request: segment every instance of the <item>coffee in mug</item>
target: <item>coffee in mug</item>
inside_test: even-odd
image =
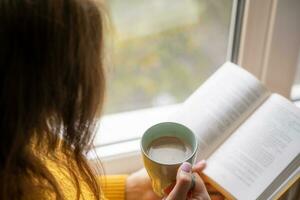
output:
[[[158,162],[166,164],[173,164],[184,161],[192,154],[192,146],[186,142],[176,137],[169,136],[165,136],[156,139],[150,143],[147,149],[147,153],[150,158]]]

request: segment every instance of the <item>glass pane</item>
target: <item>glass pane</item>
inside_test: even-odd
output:
[[[107,98],[105,104],[105,113],[113,113],[172,104],[182,102],[210,75],[224,62],[226,58],[229,35],[229,30],[231,15],[231,11],[233,0],[212,1],[208,0],[106,0],[112,25],[107,34],[109,38],[107,41],[109,47],[106,53],[109,54]]]

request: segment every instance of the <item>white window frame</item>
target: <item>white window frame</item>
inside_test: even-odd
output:
[[[246,2],[239,53],[237,63],[238,64],[254,74],[273,92],[279,93],[288,98],[290,98],[291,89],[294,82],[295,74],[297,66],[298,55],[300,46],[300,25],[299,21],[300,17],[300,0],[247,0]]]
[[[297,13],[300,7],[300,1],[296,0],[234,0],[233,4],[230,37],[228,47],[228,59],[238,64],[257,76],[271,91],[279,93],[289,98],[291,87],[293,83],[300,43],[300,25],[298,21],[286,24],[286,20],[295,18],[300,20],[300,12]],[[95,142],[95,152],[100,158],[106,174],[125,173],[130,173],[142,167],[142,163],[139,148],[139,138],[146,128],[155,123],[166,120],[167,116],[176,111],[180,104],[170,106],[146,109],[104,116],[100,123],[101,125],[96,135]],[[91,160],[96,157],[93,150],[89,155]]]

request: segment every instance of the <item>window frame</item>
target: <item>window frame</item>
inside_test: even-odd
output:
[[[300,47],[300,25],[298,19],[300,19],[300,2],[296,0],[287,0],[283,1],[275,0],[247,0],[246,3],[242,29],[241,34],[240,46],[238,54],[238,58],[236,63],[252,73],[260,80],[273,92],[279,93],[287,98],[290,98],[291,89],[293,85],[297,66],[298,54]]]

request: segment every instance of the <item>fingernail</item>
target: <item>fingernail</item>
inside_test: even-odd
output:
[[[191,172],[192,167],[190,163],[186,162],[184,162],[181,166],[181,170],[187,172]]]

